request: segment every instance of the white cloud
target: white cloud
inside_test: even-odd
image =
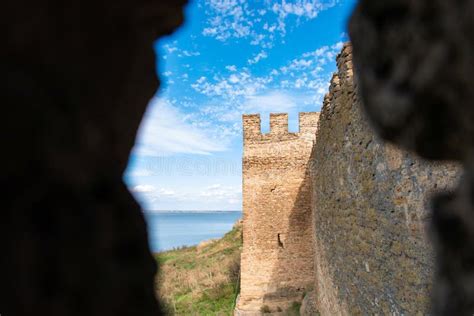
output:
[[[201,198],[205,198],[215,200],[232,200],[234,205],[235,201],[240,202],[241,191],[242,192],[240,187],[226,186],[219,184],[215,184],[205,188],[197,195]]]
[[[149,211],[164,209],[182,209],[186,210],[195,209],[201,209],[205,210],[216,209],[222,210],[231,209],[239,209],[242,202],[242,193],[241,186],[237,184],[215,184],[202,187],[196,186],[191,187],[187,186],[182,186],[178,189],[174,188],[156,187],[149,185],[141,184],[129,189],[138,201],[139,201],[143,208]]]
[[[245,67],[239,68],[234,65],[228,65],[223,73],[215,73],[211,76],[200,78],[192,83],[191,87],[209,100],[207,104],[199,108],[199,112],[195,114],[196,121],[213,121],[214,131],[223,137],[235,137],[241,133],[241,115],[245,113],[261,113],[263,126],[267,123],[267,114],[273,112],[289,113],[291,117],[296,117],[298,111],[316,109],[321,105],[324,95],[327,91],[331,74],[335,67],[335,57],[344,43],[340,42],[333,45],[323,46],[316,50],[300,54],[273,69],[269,69],[258,75],[253,74],[251,67]]]
[[[291,78],[291,80],[285,79],[280,79],[280,88],[289,89],[293,88],[298,89],[309,89],[313,91],[318,95],[317,100],[321,100],[323,93],[321,93],[322,90],[326,91],[329,84],[329,78],[327,74],[327,67],[334,65],[335,60],[343,45],[343,42],[339,42],[333,45],[321,47],[313,51],[303,53],[298,57],[291,60],[285,65],[279,68],[280,73],[285,76]],[[273,70],[271,74],[278,75],[278,71]]]
[[[246,15],[248,15],[250,9],[248,4],[243,1],[231,0],[208,0],[204,2],[208,10],[205,11],[210,16],[207,22],[208,26],[203,30],[202,34],[206,36],[210,36],[214,37],[218,40],[223,41],[231,37],[239,38],[246,37],[251,34],[250,30],[253,25]]]
[[[144,193],[148,193],[153,192],[157,189],[152,185],[138,185],[134,187],[130,190],[133,192]]]
[[[133,187],[129,189],[130,191],[140,203],[144,209],[151,210],[156,209],[156,206],[160,205],[164,203],[172,201],[172,202],[183,201],[188,199],[187,193],[177,192],[169,188],[157,187],[147,184],[141,184]]]
[[[176,192],[172,190],[160,188],[160,189],[156,191],[157,195],[160,196],[165,197],[169,197],[176,196]]]
[[[240,71],[232,74],[228,76],[216,75],[212,78],[212,81],[207,79],[206,77],[202,77],[190,86],[198,92],[210,97],[220,97],[234,100],[239,97],[256,94],[260,90],[264,89],[266,85],[271,79],[268,77],[257,77],[253,76],[248,69],[245,68]]]
[[[319,94],[320,87],[327,88],[328,79],[326,70],[328,66],[333,66],[337,55],[344,44],[340,42],[330,46],[324,46],[316,50],[304,53],[289,61],[284,65],[276,69],[272,69],[266,74],[259,76],[253,75],[249,68],[243,67],[240,71],[234,65],[226,67],[233,72],[226,77],[216,73],[212,78],[202,77],[190,85],[193,89],[209,97],[218,97],[229,100],[234,103],[244,100],[252,96],[265,94],[274,89],[308,89]],[[249,64],[254,64],[267,57],[266,51],[263,51],[253,58],[248,60]]]
[[[307,78],[298,78],[295,82],[295,88],[299,88],[303,87],[306,83],[307,82]]]
[[[197,81],[198,84],[200,84],[206,81],[208,79],[204,76],[201,76]]]
[[[172,46],[168,44],[164,45],[163,47],[166,49],[167,53],[171,54],[172,53],[178,50],[179,49],[175,46]],[[175,42],[174,44],[176,44]]]
[[[212,37],[220,41],[226,41],[232,38],[239,39],[243,38],[248,39],[251,45],[260,45],[266,48],[272,47],[275,39],[275,34],[277,30],[281,39],[285,37],[287,30],[287,20],[293,18],[299,22],[311,20],[317,17],[320,12],[335,6],[339,0],[299,0],[263,1],[249,4],[246,0],[204,0],[205,11],[208,17],[205,27],[202,32],[202,35]]]
[[[237,75],[233,74],[229,77],[229,80],[230,82],[235,84],[235,83],[239,82],[239,77]]]
[[[200,52],[194,51],[182,50],[184,51],[180,51],[182,52],[178,54],[178,57],[184,57],[182,56],[189,57],[196,56],[200,56],[201,54]]]
[[[268,57],[267,53],[264,51],[262,51],[252,58],[248,60],[248,63],[252,65],[258,63],[259,61]]]
[[[294,15],[298,17],[305,17],[309,19],[313,19],[317,17],[320,12],[331,7],[335,5],[337,1],[305,0],[288,1],[282,0],[282,3],[274,3],[272,7],[272,11],[279,16],[285,18],[290,15]]]
[[[301,56],[305,58],[310,57],[318,57],[327,58],[331,60],[328,61],[335,61],[331,59],[333,54],[334,53],[338,53],[342,48],[344,44],[345,43],[341,41],[329,46],[324,46],[317,49],[313,51],[305,53]],[[329,55],[327,54],[330,53]],[[329,56],[330,58],[327,57]]]
[[[164,51],[165,49],[165,54],[170,54],[175,54],[179,57],[188,57],[199,56],[202,54],[198,51],[195,51],[183,50],[177,47],[178,43],[177,41],[173,41],[171,44],[167,44],[163,45]],[[166,55],[162,58],[167,59]]]
[[[129,164],[127,167],[126,171],[123,173],[128,177],[147,177],[152,176],[154,175],[152,171],[146,169],[141,166],[137,166]]]
[[[297,105],[294,99],[289,95],[281,91],[272,91],[262,95],[248,96],[243,106],[244,113],[259,113],[280,112],[285,113],[295,109]]]
[[[286,74],[290,72],[295,71],[305,70],[312,66],[313,62],[312,60],[302,59],[293,59],[289,64],[280,68],[280,71],[284,74]]]
[[[209,154],[213,152],[222,151],[226,149],[222,144],[212,138],[209,131],[198,128],[191,123],[185,120],[185,115],[172,105],[170,101],[155,97],[151,100],[143,121],[138,132],[137,141],[134,148],[134,152],[140,155],[157,156],[168,155],[178,153],[201,154]]]

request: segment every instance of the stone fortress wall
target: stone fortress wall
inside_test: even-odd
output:
[[[237,310],[257,311],[266,304],[274,312],[294,301],[300,301],[303,293],[315,288],[305,296],[302,315],[314,315],[317,311],[324,315],[411,315],[427,313],[434,270],[433,251],[429,243],[428,223],[430,216],[427,203],[432,193],[454,187],[461,170],[455,164],[426,162],[412,154],[383,143],[375,135],[361,110],[352,69],[352,47],[347,43],[337,58],[338,71],[333,77],[320,114],[303,114],[302,129],[299,134],[287,133],[286,115],[273,115],[270,135],[260,134],[260,118],[256,115],[244,116],[243,200],[244,220],[244,243],[242,257],[241,294]]]
[[[273,311],[284,310],[294,301],[300,301],[308,288],[313,282],[313,252],[311,214],[311,191],[308,166],[314,141],[319,113],[299,113],[299,133],[288,133],[288,114],[270,114],[270,131],[267,135],[261,133],[260,115],[243,115],[244,142],[243,165],[243,235],[244,245],[241,260],[241,290],[237,310],[239,315],[260,315],[261,307],[266,306]]]
[[[389,144],[385,144],[376,137],[361,109],[352,69],[352,47],[347,43],[337,58],[338,71],[332,78],[329,92],[324,99],[311,168],[313,191],[312,207],[314,224],[316,274],[315,283],[317,305],[322,315],[370,315],[374,314],[393,315],[414,315],[420,313],[427,314],[434,269],[433,251],[428,241],[429,199],[434,192],[454,187],[459,175],[459,168],[453,164],[425,162],[413,154],[400,150]]]

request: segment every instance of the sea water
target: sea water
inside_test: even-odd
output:
[[[229,232],[236,221],[241,218],[242,214],[240,211],[166,211],[153,212],[146,211],[144,213],[148,228],[149,242],[152,252],[159,252],[179,247],[196,245],[203,241],[222,237],[225,233]]]

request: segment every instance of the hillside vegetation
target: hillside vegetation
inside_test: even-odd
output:
[[[160,301],[164,303],[168,315],[232,315],[234,305],[238,290],[240,267],[240,255],[242,247],[242,226],[240,222],[233,226],[232,230],[219,240],[204,242],[197,246],[191,247],[186,247],[156,254],[156,259],[160,265],[159,273],[156,278],[157,290]]]

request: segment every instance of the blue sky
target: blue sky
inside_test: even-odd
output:
[[[347,39],[346,23],[356,0],[259,0],[196,0],[190,2],[185,11],[186,23],[172,35],[155,43],[154,48],[158,56],[156,67],[162,81],[161,87],[149,104],[137,137],[124,178],[129,188],[145,210],[241,210],[241,166],[242,144],[241,114],[246,113],[261,113],[264,132],[268,130],[268,116],[270,112],[289,113],[290,131],[297,131],[297,113],[303,111],[319,111],[332,73],[336,70],[335,57]]]

